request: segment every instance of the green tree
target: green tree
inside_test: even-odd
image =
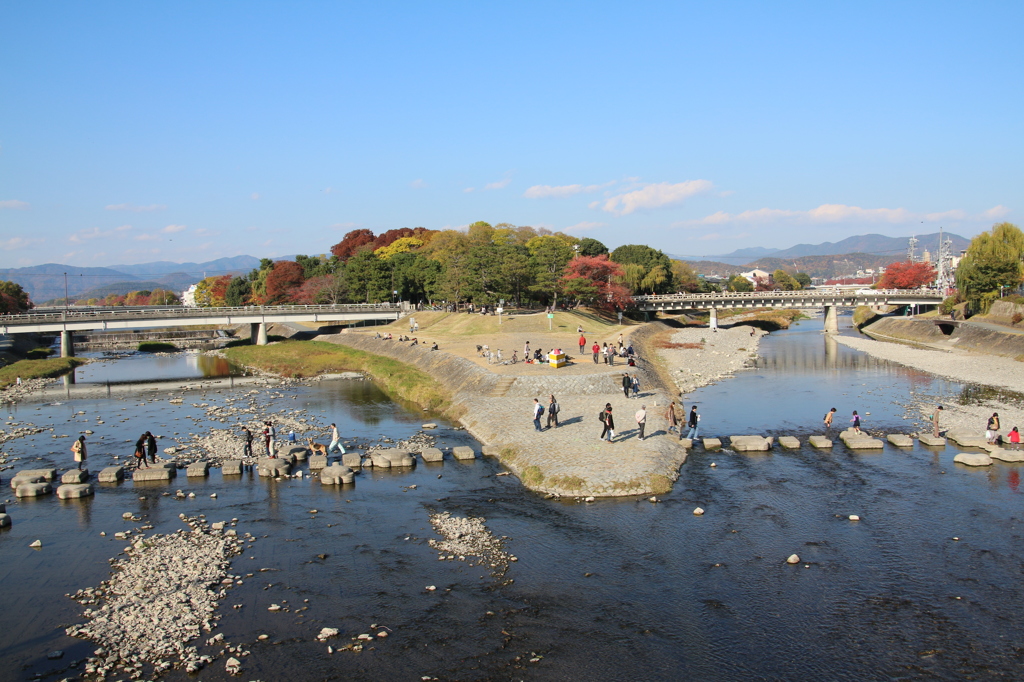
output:
[[[234,307],[244,306],[247,303],[252,290],[251,284],[247,278],[243,277],[234,277],[229,284],[225,296],[225,302],[227,306]]]
[[[618,247],[611,254],[611,260],[623,265],[636,264],[643,266],[644,270],[644,277],[649,276],[656,268],[660,267],[665,276],[662,278],[660,274],[655,275],[653,279],[660,280],[651,293],[671,293],[675,287],[671,276],[672,270],[671,260],[663,252],[644,245],[631,244]],[[640,284],[641,288],[648,289],[641,280]]]
[[[691,266],[683,261],[677,260],[672,260],[671,263],[672,272],[676,291],[697,292],[701,286],[701,280]]]
[[[346,263],[344,272],[345,284],[355,302],[375,303],[392,301],[392,290],[390,284],[393,272],[389,266],[374,255],[372,251],[364,250],[349,258]]]
[[[738,274],[734,274],[726,281],[726,287],[728,291],[737,292],[750,292],[754,290],[754,286],[750,281]]]
[[[579,243],[579,255],[584,256],[597,256],[610,253],[608,249],[602,242],[589,237],[585,237]]]
[[[1017,288],[1024,278],[1024,233],[1015,225],[1004,222],[994,226],[991,231],[980,234],[973,239],[956,271],[956,284],[961,293],[973,306],[985,309],[997,297],[1001,287]]]
[[[525,244],[530,253],[531,263],[534,273],[534,284],[529,288],[546,300],[556,305],[560,279],[565,267],[573,257],[573,250],[568,242],[556,235],[535,237]]]
[[[793,275],[795,280],[799,283],[801,288],[805,288],[811,285],[811,277],[806,273],[802,272],[798,272]]]
[[[772,279],[776,288],[785,291],[793,291],[802,288],[797,280],[782,269],[778,269],[772,273]]]

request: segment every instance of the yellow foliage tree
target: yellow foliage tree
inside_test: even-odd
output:
[[[421,248],[424,244],[423,240],[413,237],[403,237],[393,242],[389,245],[375,250],[374,253],[377,257],[383,260],[389,260],[392,256]]]

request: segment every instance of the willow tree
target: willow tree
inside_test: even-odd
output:
[[[996,225],[988,232],[980,234],[973,239],[957,269],[956,283],[961,295],[969,301],[973,307],[985,312],[999,295],[1001,288],[1018,288],[1024,280],[1024,235],[1018,227],[1005,221]]]

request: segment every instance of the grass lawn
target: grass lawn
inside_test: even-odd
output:
[[[21,360],[0,369],[0,390],[16,383],[16,378],[20,377],[24,380],[38,378],[57,377],[71,370],[78,365],[84,364],[84,360],[72,357],[64,357],[33,360]]]

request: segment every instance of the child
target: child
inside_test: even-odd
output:
[[[860,417],[855,409],[853,412],[853,416],[851,420],[855,433],[860,434],[862,433],[860,427]]]

